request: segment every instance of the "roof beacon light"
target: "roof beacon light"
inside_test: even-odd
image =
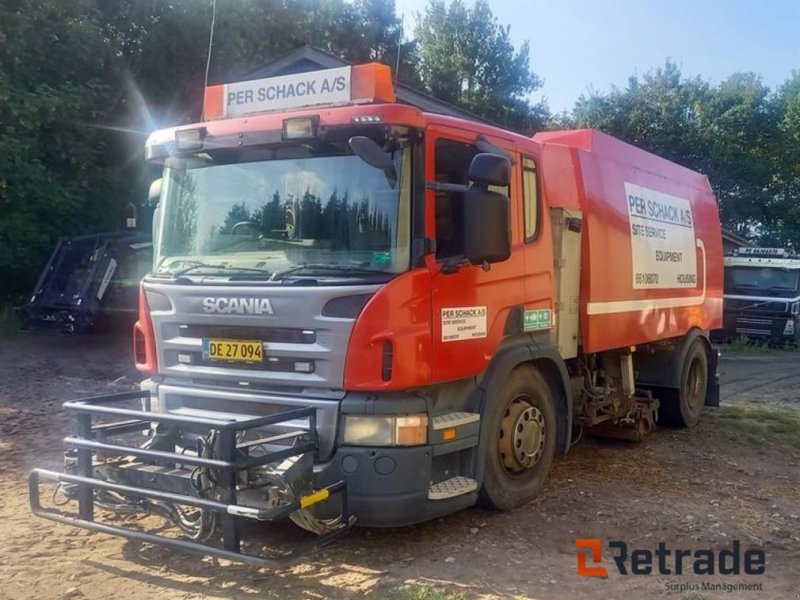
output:
[[[261,113],[309,107],[380,102],[395,102],[396,98],[392,84],[390,67],[377,63],[370,63],[362,65],[348,66],[206,87],[204,102],[204,120],[211,120],[238,117]]]

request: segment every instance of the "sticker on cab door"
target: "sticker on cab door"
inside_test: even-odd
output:
[[[442,328],[442,342],[458,341],[463,340],[483,338],[487,337],[487,306],[474,306],[472,307],[462,307],[442,308],[441,318]]]
[[[549,329],[552,327],[551,309],[537,309],[533,310],[524,310],[523,327],[523,331],[529,331]]]

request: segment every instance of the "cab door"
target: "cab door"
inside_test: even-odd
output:
[[[512,309],[522,306],[524,298],[524,258],[520,250],[522,243],[520,227],[521,206],[520,187],[520,171],[517,165],[512,167],[511,185],[505,189],[494,189],[508,194],[510,202],[512,254],[505,262],[492,264],[488,272],[479,266],[462,266],[454,273],[442,272],[443,264],[463,252],[463,193],[432,189],[431,182],[469,185],[468,172],[472,157],[480,152],[476,146],[477,133],[455,128],[437,126],[428,128],[426,152],[426,236],[436,240],[436,251],[426,256],[426,266],[431,271],[432,291],[433,375],[436,382],[454,380],[476,375],[484,371],[502,339]],[[510,141],[487,136],[488,141],[514,155],[514,147]]]

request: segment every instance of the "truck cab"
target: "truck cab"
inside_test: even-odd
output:
[[[743,247],[724,259],[725,271],[724,320],[723,336],[728,339],[745,338],[781,345],[789,344],[796,345],[800,339],[800,258],[790,251],[780,248]]]

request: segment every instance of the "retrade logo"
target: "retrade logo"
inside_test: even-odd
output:
[[[638,548],[630,550],[627,543],[622,541],[609,541],[608,546],[613,564],[620,575],[761,575],[766,571],[766,556],[764,550],[757,548],[742,550],[740,541],[734,540],[730,548],[723,548],[716,551],[710,548],[704,548],[693,550],[668,547],[665,542],[659,542],[655,550]],[[577,552],[577,575],[587,577],[608,577],[608,570],[600,564],[603,557],[603,542],[597,538],[580,538],[575,540]]]
[[[274,314],[269,299],[265,298],[228,298],[222,297],[218,298],[208,297],[203,299],[202,304],[204,312],[208,313],[227,314],[235,313],[238,314],[252,314],[256,315],[265,314]]]

